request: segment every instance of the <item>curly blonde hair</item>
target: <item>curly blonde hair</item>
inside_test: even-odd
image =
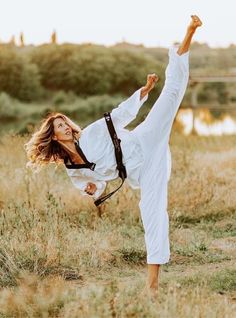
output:
[[[57,164],[61,163],[67,155],[66,151],[65,151],[57,141],[53,140],[54,132],[54,127],[53,123],[56,118],[62,118],[72,129],[72,133],[75,139],[77,139],[81,136],[82,129],[65,115],[61,113],[50,113],[42,122],[40,128],[34,133],[29,141],[24,145],[29,161],[27,162],[27,166],[37,170],[46,164],[53,162]]]

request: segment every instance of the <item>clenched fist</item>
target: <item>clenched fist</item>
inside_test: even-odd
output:
[[[147,81],[146,86],[148,89],[149,90],[153,89],[155,85],[159,79],[159,77],[154,73],[152,74],[148,74],[147,77]]]
[[[84,191],[85,191],[87,194],[92,195],[96,192],[97,188],[96,185],[90,182],[88,182],[86,187]]]
[[[155,73],[151,74],[148,74],[147,77],[147,81],[145,86],[143,87],[142,87],[140,96],[140,100],[150,92],[154,87],[157,82],[158,82],[159,78]]]

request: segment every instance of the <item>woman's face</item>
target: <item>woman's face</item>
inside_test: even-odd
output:
[[[57,118],[53,120],[54,131],[54,135],[53,139],[59,141],[66,141],[73,140],[72,129],[62,118]]]

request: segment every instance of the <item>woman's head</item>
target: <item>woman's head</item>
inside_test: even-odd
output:
[[[38,167],[44,164],[51,162],[59,163],[66,157],[66,153],[60,143],[72,141],[76,138],[79,138],[81,133],[81,128],[73,122],[66,116],[60,113],[50,113],[43,121],[39,129],[32,136],[28,143],[25,144],[25,147],[27,154],[29,160],[28,165]]]

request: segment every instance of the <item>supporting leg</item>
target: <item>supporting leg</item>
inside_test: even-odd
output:
[[[155,291],[158,287],[158,282],[160,265],[168,262],[170,254],[169,245],[169,220],[167,210],[167,178],[168,180],[167,171],[167,154],[166,147],[162,144],[156,153],[155,157],[153,156],[149,162],[148,168],[144,169],[141,178],[141,198],[139,205],[143,225],[145,233],[145,242],[147,253],[148,274],[147,287],[155,297]]]
[[[157,297],[158,288],[158,284],[160,268],[160,264],[148,264],[147,270],[148,272],[148,277],[145,288],[143,290],[142,295],[147,296],[148,296],[152,299],[151,300],[155,301]]]
[[[160,264],[148,264],[148,288],[149,288],[153,290],[157,290],[158,288],[158,282],[159,274]]]

